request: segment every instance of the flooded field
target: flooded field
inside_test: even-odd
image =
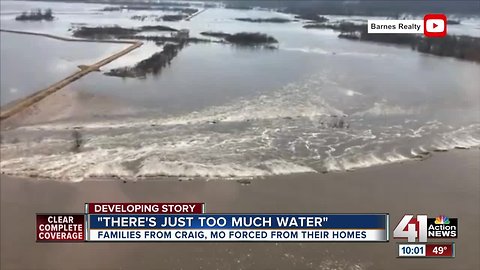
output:
[[[0,32],[0,38],[2,40],[1,57],[1,101],[0,105],[4,105],[10,102],[26,96],[50,85],[53,83],[62,79],[78,70],[78,65],[91,64],[120,50],[127,46],[123,44],[91,43],[83,42],[68,42],[41,37]]]

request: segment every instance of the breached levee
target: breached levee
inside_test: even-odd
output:
[[[328,78],[316,76],[288,85],[274,91],[247,98],[239,98],[222,105],[206,107],[202,110],[179,115],[149,114],[124,115],[120,117],[71,119],[31,122],[24,126],[2,131],[2,136],[0,169],[4,174],[54,179],[61,181],[80,181],[84,179],[117,178],[126,180],[161,179],[167,177],[195,179],[229,179],[233,180],[259,178],[275,175],[303,173],[342,172],[368,167],[407,161],[422,160],[436,154],[434,150],[448,150],[458,148],[475,148],[480,146],[480,124],[476,123],[455,126],[436,120],[418,118],[412,120],[411,108],[388,102],[373,101],[357,108],[348,115],[331,104],[338,104],[337,95],[331,101],[328,94],[333,92],[350,99],[347,88],[337,85],[332,88]],[[385,123],[385,116],[388,112],[390,124]],[[352,97],[364,98],[360,94]]]

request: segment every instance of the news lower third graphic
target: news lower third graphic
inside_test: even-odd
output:
[[[37,242],[63,241],[68,242],[127,242],[131,241],[168,242],[178,241],[185,242],[198,242],[202,241],[213,242],[318,242],[322,241],[343,242],[387,242],[389,238],[389,214],[206,214],[204,203],[86,203],[84,214],[37,214]]]
[[[388,213],[345,214],[331,213],[274,214],[260,213],[238,214],[228,213],[222,214],[207,213],[205,203],[85,203],[84,213],[72,214],[36,214],[36,242],[389,242],[390,225]],[[455,258],[455,244],[452,240],[458,238],[458,219],[443,215],[435,216],[405,214],[393,230],[393,238],[404,242],[396,243],[398,258]],[[437,242],[442,238],[446,242]],[[428,239],[436,239],[429,243]]]
[[[326,215],[320,214],[213,214],[191,215],[131,215],[91,214],[88,218],[89,225],[87,237],[87,241],[262,241],[387,241],[386,225],[387,221],[387,215],[381,214],[330,214]]]
[[[409,19],[401,20],[368,20],[368,34],[423,34],[427,37],[440,38],[446,36],[447,32],[447,17],[443,14],[426,14],[422,20],[407,20]]]

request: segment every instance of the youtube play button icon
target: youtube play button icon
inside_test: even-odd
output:
[[[443,21],[444,20],[435,19],[431,19],[426,21],[426,31],[429,32],[436,33],[440,33],[444,31],[445,25]]]
[[[424,16],[424,35],[428,37],[443,37],[446,35],[447,31],[447,20],[445,15],[443,14],[428,14]]]

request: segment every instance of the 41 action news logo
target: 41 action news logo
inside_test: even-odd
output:
[[[404,215],[394,230],[394,238],[406,238],[410,242],[415,242],[416,238],[420,242],[427,242],[427,238],[457,238],[458,234],[458,218],[452,218],[442,215],[435,218],[428,218],[427,215],[417,215],[415,218],[414,215]]]

